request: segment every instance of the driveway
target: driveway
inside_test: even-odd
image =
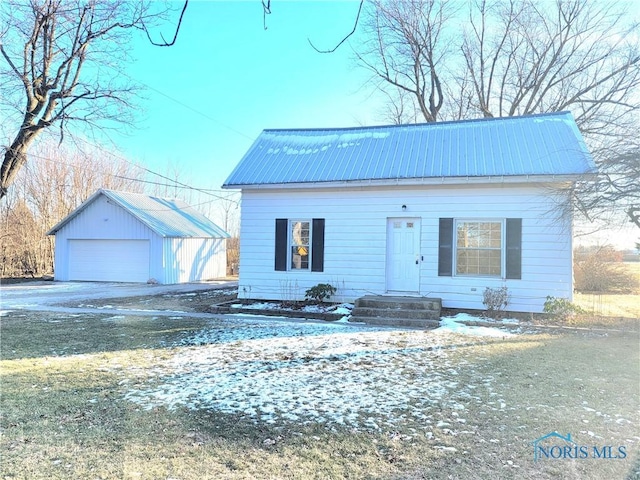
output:
[[[204,282],[182,284],[160,285],[129,283],[83,282],[65,282],[37,281],[14,284],[0,285],[0,310],[47,310],[47,307],[62,303],[81,301],[96,299],[119,298],[189,292],[222,288],[230,288],[238,286],[236,281],[217,280]]]

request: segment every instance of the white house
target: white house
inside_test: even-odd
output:
[[[224,277],[226,273],[226,239],[229,235],[204,216],[181,200],[158,198],[147,195],[100,189],[47,233],[55,236],[54,274],[56,280],[135,282],[146,282],[152,279],[163,284],[183,283]]]
[[[575,180],[595,172],[595,166],[570,112],[540,115],[412,125],[337,129],[263,130],[222,187],[242,190],[239,296],[243,298],[278,299],[302,299],[307,288],[326,282],[338,288],[331,300],[352,301],[366,294],[441,297],[443,307],[481,309],[484,289],[506,286],[511,297],[510,311],[540,312],[547,295],[572,299],[572,218],[568,207],[569,190]]]

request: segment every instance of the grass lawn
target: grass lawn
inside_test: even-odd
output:
[[[576,293],[574,296],[574,303],[594,316],[606,319],[613,321],[621,318],[640,320],[640,291],[633,294],[611,294],[589,293]],[[625,266],[629,272],[633,275],[640,281],[640,262],[626,262]]]
[[[9,312],[1,320],[1,449],[0,479],[198,479],[413,478],[455,479],[478,478],[571,479],[640,478],[640,340],[639,333],[535,332],[486,337],[437,332],[372,329],[252,320],[210,320],[185,317],[148,317],[20,312]],[[570,435],[579,446],[624,448],[625,458],[542,459],[534,463],[532,441],[552,431]]]

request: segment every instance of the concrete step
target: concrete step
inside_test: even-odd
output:
[[[382,296],[367,295],[356,300],[351,319],[354,322],[362,322],[374,325],[399,326],[417,328],[436,328],[439,324],[441,309],[441,298]]]
[[[429,319],[436,320],[440,318],[440,313],[439,309],[420,309],[398,308],[385,308],[355,307],[352,312],[352,316],[367,317],[405,318],[408,319]]]
[[[412,319],[406,318],[384,317],[360,317],[352,315],[349,321],[352,322],[356,322],[365,323],[371,325],[376,325],[394,327],[403,327],[414,328],[433,329],[439,327],[439,320],[427,319]]]

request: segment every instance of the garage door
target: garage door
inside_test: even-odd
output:
[[[69,240],[69,279],[83,281],[146,282],[149,278],[149,241],[145,240]]]

